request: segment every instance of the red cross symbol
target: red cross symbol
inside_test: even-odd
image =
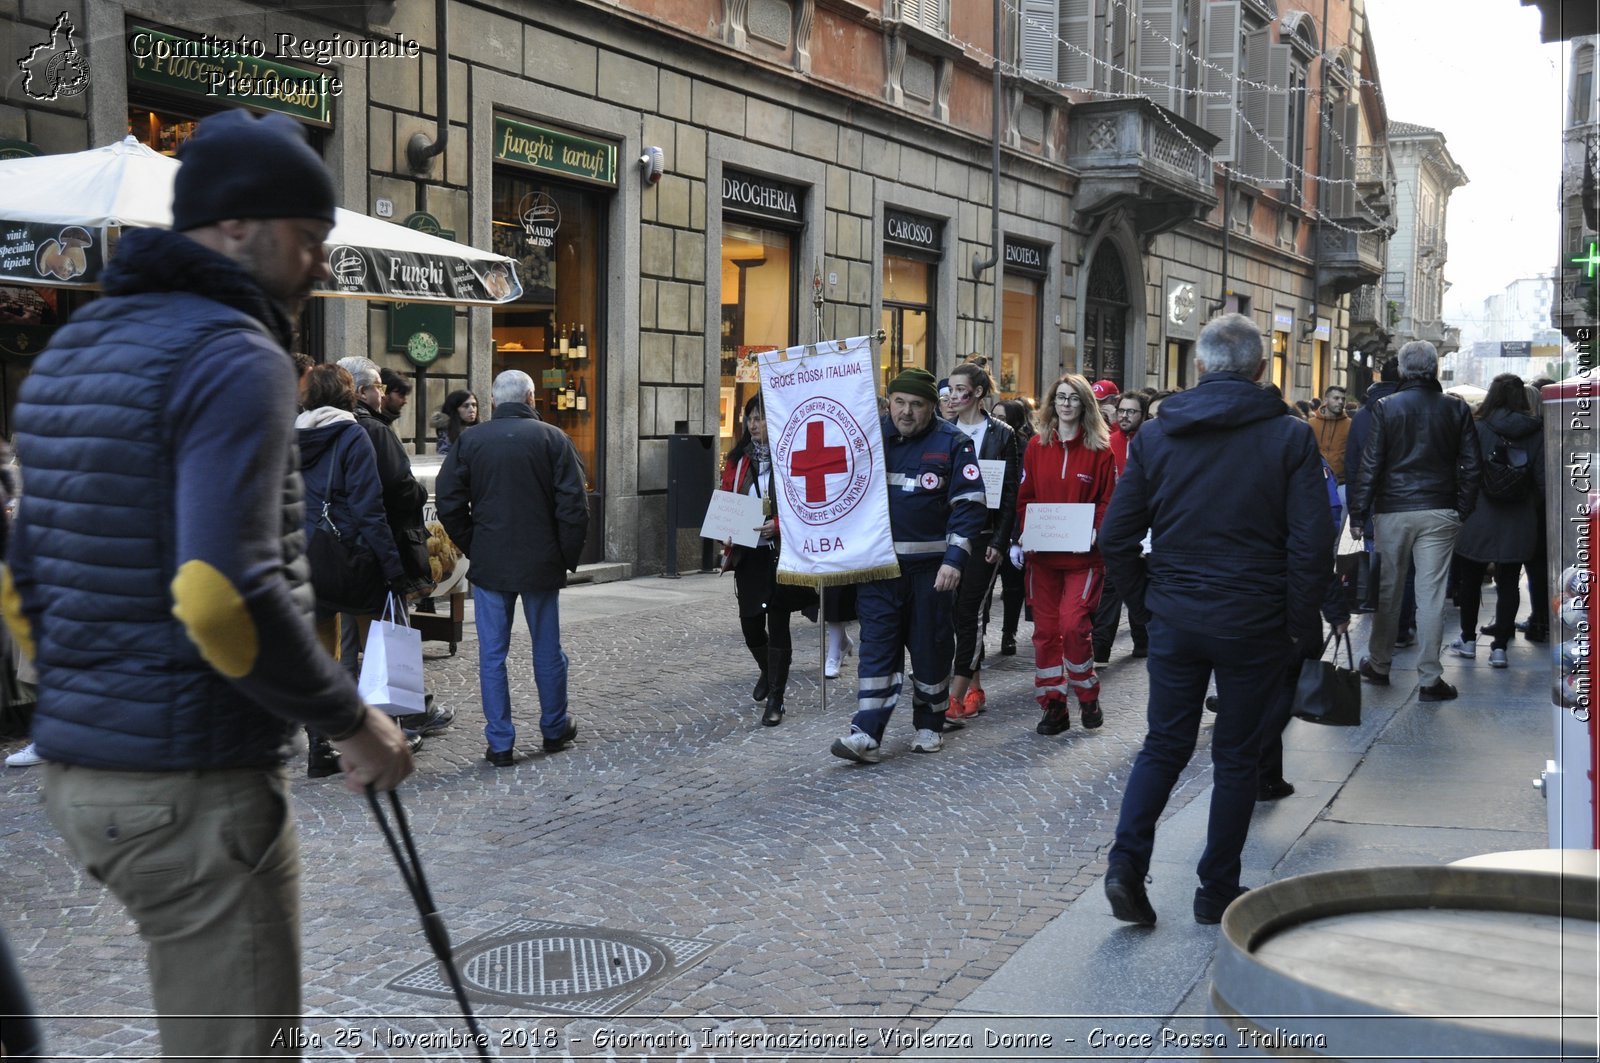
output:
[[[806,424],[805,447],[791,453],[789,476],[805,481],[806,501],[809,505],[826,502],[825,478],[827,474],[848,472],[847,449],[843,446],[825,446],[824,422],[814,419]]]

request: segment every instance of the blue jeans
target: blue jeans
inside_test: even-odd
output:
[[[1128,863],[1141,878],[1149,869],[1157,822],[1180,775],[1194,754],[1209,679],[1215,673],[1219,704],[1212,735],[1213,785],[1206,844],[1197,868],[1203,888],[1229,900],[1239,887],[1241,856],[1257,794],[1259,751],[1265,729],[1272,725],[1268,710],[1281,688],[1295,649],[1287,635],[1230,639],[1179,629],[1154,618],[1150,623],[1148,731],[1126,785],[1110,861]]]
[[[506,663],[514,607],[520,595],[532,643],[532,660],[541,710],[540,727],[544,738],[560,739],[568,723],[567,704],[568,660],[560,645],[558,591],[502,593],[475,585],[473,591],[478,642],[480,691],[486,720],[485,734],[490,751],[510,750],[515,740]]]

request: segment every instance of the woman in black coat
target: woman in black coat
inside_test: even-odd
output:
[[[1520,606],[1519,575],[1521,567],[1537,554],[1539,542],[1539,511],[1543,500],[1542,426],[1529,408],[1523,381],[1514,374],[1500,374],[1493,381],[1474,418],[1480,447],[1485,464],[1503,441],[1529,464],[1529,482],[1520,497],[1508,500],[1492,498],[1481,489],[1476,506],[1458,532],[1455,545],[1462,636],[1448,647],[1457,656],[1474,659],[1483,580],[1489,565],[1494,564],[1497,595],[1495,624],[1485,630],[1491,634],[1490,665],[1497,668],[1507,667],[1506,648],[1515,631],[1515,618]]]
[[[993,392],[993,382],[985,367],[970,362],[957,366],[950,375],[950,402],[956,427],[973,440],[978,459],[1004,462],[1004,476],[996,508],[990,509],[984,529],[972,542],[956,594],[954,622],[956,640],[955,657],[946,722],[969,719],[983,710],[987,699],[980,682],[984,651],[980,636],[983,607],[996,578],[996,566],[1005,561],[1015,517],[1021,456],[1015,432],[1003,421],[986,413],[985,404]]]
[[[775,506],[773,469],[760,394],[752,396],[743,410],[744,433],[726,458],[720,489],[761,498],[766,519],[759,529],[760,541],[754,548],[725,543],[721,571],[734,571],[736,596],[744,640],[760,671],[751,699],[767,703],[760,723],[773,727],[782,723],[787,682],[793,658],[791,615],[799,610],[814,619],[818,597],[808,588],[777,583],[776,574],[780,542]]]
[[[999,563],[999,574],[1003,597],[1003,617],[1000,655],[1007,656],[1016,654],[1016,634],[1024,611],[1026,562],[1020,567],[1014,566],[1007,551]],[[1015,432],[1017,452],[1020,457],[1034,433],[1031,408],[1022,399],[1011,399],[996,403],[993,413]],[[985,602],[984,623],[988,622],[989,603]],[[1031,611],[1026,619],[1032,620]]]

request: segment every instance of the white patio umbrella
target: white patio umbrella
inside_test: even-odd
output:
[[[106,252],[106,229],[139,227],[170,228],[173,183],[180,163],[143,145],[130,135],[121,142],[83,152],[0,161],[0,281],[74,287],[96,287]],[[517,299],[522,291],[512,259],[339,208],[327,245],[332,282],[314,295],[459,304],[499,304]]]
[[[1487,395],[1486,389],[1471,384],[1463,383],[1444,389],[1446,393],[1454,395],[1463,399],[1472,404],[1480,403]]]

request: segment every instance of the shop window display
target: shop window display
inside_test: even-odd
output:
[[[588,491],[600,491],[604,369],[604,294],[600,286],[606,239],[606,196],[574,186],[500,171],[495,178],[492,251],[516,259],[524,290],[522,300],[493,310],[494,374],[513,368],[527,373],[535,384],[537,413],[572,437],[584,465]]]
[[[783,348],[794,344],[795,313],[793,239],[790,233],[759,228],[725,220],[721,253],[722,318],[720,323],[721,383],[719,398],[719,428],[722,453],[727,454],[743,430],[738,421],[746,401],[760,389],[756,357],[760,352]]]

